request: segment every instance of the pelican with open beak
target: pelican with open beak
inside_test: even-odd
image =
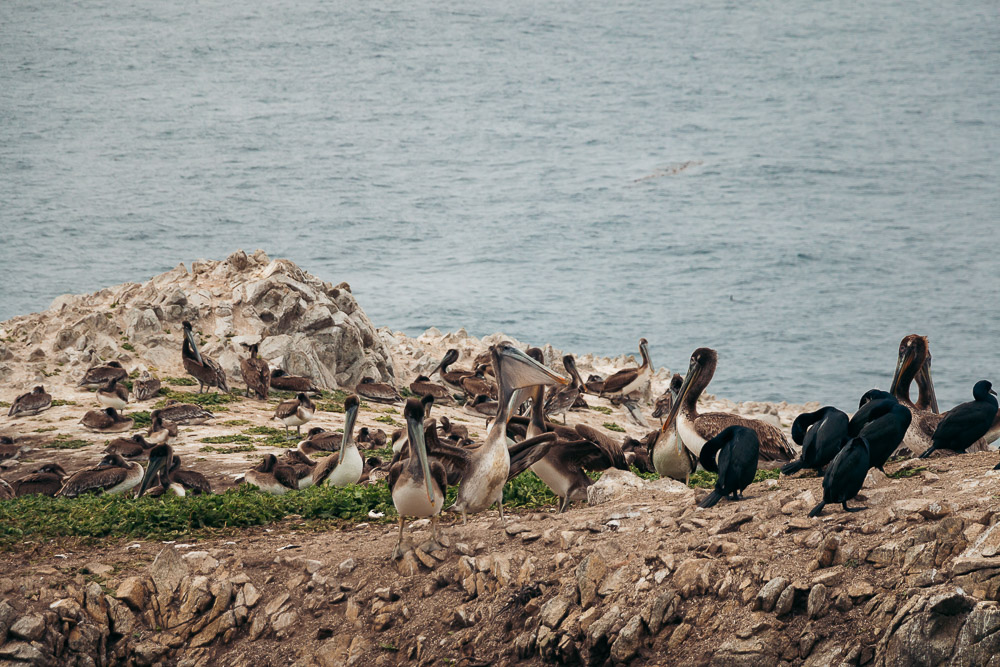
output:
[[[407,431],[407,443],[405,458],[401,457],[390,467],[388,483],[394,505],[399,515],[399,539],[392,553],[393,559],[401,557],[405,517],[431,517],[433,540],[430,550],[437,550],[437,531],[439,514],[443,506],[445,492],[447,488],[447,473],[439,461],[431,461],[427,453],[424,430],[424,407],[421,401],[410,398],[404,409]]]
[[[460,486],[456,502],[451,509],[461,512],[465,523],[468,512],[480,512],[497,502],[501,521],[503,521],[502,492],[511,469],[511,457],[507,445],[506,431],[511,412],[517,407],[512,404],[516,393],[523,399],[525,395],[518,391],[538,385],[551,386],[566,386],[571,382],[539,363],[509,343],[501,343],[491,347],[490,351],[498,385],[499,404],[496,417],[483,444],[472,453]],[[551,438],[538,441],[538,459],[544,456],[551,444]],[[525,467],[535,462],[531,460]]]

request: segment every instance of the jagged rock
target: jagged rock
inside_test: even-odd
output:
[[[707,592],[712,587],[715,564],[713,560],[702,558],[692,558],[682,562],[674,573],[672,583],[673,587],[680,591],[682,597],[687,598]]]
[[[257,588],[253,584],[248,582],[243,587],[241,590],[243,597],[243,603],[246,607],[250,608],[254,607],[259,600],[261,595]]]
[[[40,614],[30,614],[21,617],[16,620],[10,625],[9,632],[13,637],[29,641],[27,642],[35,641],[41,638],[45,630],[45,620]]]
[[[587,496],[588,504],[592,506],[611,501],[631,492],[643,490],[644,484],[643,480],[629,471],[620,470],[615,468],[611,468],[602,474],[601,478],[587,489]]]
[[[780,657],[761,640],[752,638],[750,639],[730,639],[724,642],[713,655],[710,664],[714,667],[766,667],[777,665]]]
[[[807,601],[807,613],[810,618],[819,618],[826,611],[828,595],[828,590],[826,586],[822,584],[816,584],[811,589]]]
[[[45,655],[35,646],[25,642],[16,641],[5,644],[0,648],[0,660],[9,661],[16,663],[40,665],[50,664]]]
[[[590,647],[594,647],[606,640],[613,626],[621,620],[621,608],[617,605],[613,605],[611,608],[589,626],[586,632],[587,642]]]
[[[755,607],[767,612],[771,611],[774,607],[779,597],[788,585],[788,580],[783,577],[776,577],[763,586],[756,597],[755,603]]]
[[[188,573],[188,569],[172,546],[168,546],[159,552],[150,568],[149,573],[155,585],[157,594],[161,596],[171,596],[178,588],[181,581]]]
[[[543,625],[553,629],[558,628],[563,619],[566,615],[570,606],[570,602],[564,598],[557,596],[551,599],[542,606],[540,612],[540,623]]]
[[[668,649],[675,650],[681,646],[694,629],[692,625],[688,623],[681,623],[673,631],[668,642]]]
[[[356,565],[354,558],[348,558],[340,563],[338,566],[338,573],[342,576],[351,573],[355,569]]]
[[[273,616],[279,612],[290,598],[290,594],[286,592],[279,595],[269,601],[264,608],[264,613],[269,616]]]
[[[397,572],[404,577],[410,577],[416,575],[420,570],[419,563],[413,549],[406,552],[403,556],[396,564]]]
[[[183,562],[196,572],[204,575],[212,573],[219,565],[218,561],[214,558],[206,551],[192,551],[183,555],[181,558]]]
[[[599,555],[592,553],[585,558],[576,569],[576,575],[580,606],[585,609],[589,607],[596,601],[598,588],[601,582],[607,573],[607,564]]]
[[[715,535],[728,533],[737,531],[740,526],[753,520],[753,516],[748,513],[738,513],[724,520],[711,531],[711,534]]]
[[[168,647],[151,640],[137,642],[133,648],[133,655],[137,664],[147,666],[152,665],[167,653]]]
[[[125,636],[131,636],[137,625],[136,615],[129,609],[127,605],[113,598],[108,597],[107,601],[109,617],[111,622],[111,629],[116,633]]]
[[[272,627],[279,637],[283,637],[292,634],[291,630],[295,625],[299,618],[299,614],[293,610],[280,613],[272,623]]]
[[[675,591],[671,589],[662,593],[648,603],[643,609],[641,616],[650,634],[655,636],[666,623],[670,622],[675,615],[679,600]]]
[[[641,617],[637,614],[632,617],[620,632],[617,639],[613,643],[611,647],[611,656],[614,661],[621,663],[627,662],[637,653],[642,636],[643,628]]]
[[[850,582],[847,586],[846,592],[851,598],[864,600],[870,598],[874,593],[874,589],[870,583],[864,580],[856,579]]]
[[[794,586],[787,586],[780,594],[774,606],[774,612],[776,616],[782,616],[791,612],[794,604],[795,590]]]
[[[367,642],[361,636],[353,637],[348,634],[340,634],[321,645],[316,651],[315,658],[320,667],[349,667],[360,662],[367,647]]]
[[[945,616],[953,616],[965,613],[971,610],[975,605],[975,600],[965,595],[957,593],[945,594],[936,596],[930,599],[926,607],[927,611]]]

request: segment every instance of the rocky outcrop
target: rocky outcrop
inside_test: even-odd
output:
[[[261,341],[260,354],[274,367],[311,377],[324,388],[353,387],[365,376],[391,381],[396,376],[391,357],[379,335],[352,295],[349,284],[332,285],[307,273],[287,259],[270,260],[262,250],[249,255],[239,250],[223,261],[195,261],[188,270],[183,264],[142,284],[127,283],[85,295],[64,295],[54,300],[48,311],[15,318],[0,325],[4,346],[0,353],[0,379],[13,378],[25,385],[44,379],[46,384],[60,380],[72,386],[88,366],[117,358],[130,370],[138,367],[155,368],[162,375],[183,375],[179,352],[182,342],[181,321],[190,320],[201,339],[201,351],[219,361],[230,377],[239,378],[239,358],[247,353],[239,344]]]

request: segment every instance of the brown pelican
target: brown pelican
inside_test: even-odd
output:
[[[407,447],[403,454],[390,466],[388,484],[395,508],[399,516],[399,538],[392,554],[393,559],[402,556],[402,542],[406,517],[430,517],[432,525],[432,551],[440,548],[437,544],[438,517],[443,505],[447,486],[447,474],[441,461],[429,457],[425,441],[424,420],[424,406],[420,400],[409,399],[404,409],[404,416],[407,427]],[[464,465],[465,454],[458,449],[460,457]]]
[[[666,391],[659,397],[655,400],[652,416],[654,418],[659,419],[661,426],[663,423],[663,417],[668,414],[683,382],[683,377],[676,373],[672,376],[670,385]]]
[[[572,501],[587,501],[587,488],[595,482],[587,475],[586,470],[601,471],[614,467],[628,471],[628,465],[620,445],[595,429],[585,425],[578,425],[575,430],[577,436],[571,441],[557,440],[543,457],[531,465],[531,469],[550,489],[561,500],[559,512],[565,512]],[[532,401],[531,415],[526,434],[527,438],[535,438],[547,432],[543,416],[542,396],[544,389],[541,385],[530,389]]]
[[[249,353],[249,357],[240,360],[241,373],[246,386],[246,397],[252,390],[259,400],[267,400],[271,383],[271,373],[267,362],[258,356],[259,343],[244,344]]]
[[[137,379],[133,381],[132,390],[132,394],[136,401],[140,402],[148,400],[158,395],[161,385],[160,380],[151,374],[148,370],[144,370]]]
[[[154,448],[156,445],[147,441],[141,434],[136,434],[129,438],[117,438],[109,443],[104,451],[108,454],[117,454],[127,459],[148,459],[150,450]]]
[[[195,339],[191,323],[185,320],[182,325],[184,330],[184,341],[182,345],[182,359],[185,370],[199,382],[199,393],[203,392],[206,387],[216,387],[227,394],[229,390],[224,370],[215,360],[200,354]]]
[[[119,384],[118,380],[112,378],[108,383],[98,390],[96,394],[97,400],[100,405],[106,408],[113,408],[120,411],[123,411],[128,402],[129,390],[124,384]]]
[[[602,394],[605,380],[599,375],[595,374],[590,374],[587,381],[583,386],[584,391],[591,394],[598,395]]]
[[[465,390],[462,384],[462,380],[466,377],[474,375],[473,372],[463,369],[448,370],[449,367],[459,359],[459,350],[452,348],[447,351],[439,365],[428,375],[433,376],[436,372],[444,385],[457,394],[465,395]]]
[[[691,475],[698,467],[698,456],[685,446],[676,430],[676,419],[672,422],[661,422],[661,427],[656,432],[656,437],[649,445],[648,451],[655,472],[660,476],[688,483]],[[683,381],[679,374],[675,374],[668,390],[657,402],[658,406],[663,402],[665,408],[663,414],[667,416],[677,401]]]
[[[77,386],[83,387],[98,388],[105,385],[109,380],[114,379],[121,381],[127,379],[128,373],[118,361],[110,361],[105,364],[89,368]]]
[[[581,388],[583,384],[575,365],[575,358],[571,355],[563,355],[563,364],[572,381],[570,385],[551,390],[544,402],[545,415],[553,417],[562,413],[564,425],[566,422],[566,415],[570,409],[576,405],[581,396]]]
[[[36,494],[50,496],[55,496],[63,485],[63,481],[66,476],[65,470],[57,463],[48,463],[41,466],[32,473],[14,482],[12,488],[15,496],[19,497],[26,495]]]
[[[91,410],[86,413],[79,423],[89,430],[97,432],[108,433],[114,433],[128,431],[133,426],[134,420],[130,418],[127,419],[122,416],[113,408],[110,407],[103,410]]]
[[[477,367],[475,374],[463,378],[462,383],[465,395],[470,396],[475,396],[484,395],[496,401],[498,395],[496,385],[485,377],[486,365],[482,364]]]
[[[146,440],[153,444],[165,444],[177,435],[178,431],[178,427],[176,422],[164,422],[161,410],[153,410],[150,415],[151,422],[146,435]]]
[[[51,395],[47,393],[42,385],[34,387],[32,391],[18,396],[11,405],[8,414],[9,417],[20,416],[33,416],[51,407],[52,401]]]
[[[76,497],[84,493],[92,491],[107,493],[123,493],[138,485],[143,477],[143,467],[137,462],[128,462],[116,454],[109,454],[104,456],[97,466],[77,472],[69,477],[56,495],[58,497]]]
[[[356,387],[356,393],[369,400],[382,403],[396,403],[402,400],[402,398],[394,387],[387,383],[376,382],[372,377],[364,377]]]
[[[297,480],[297,488],[300,490],[307,488],[315,483],[315,472],[318,464],[300,449],[292,449],[287,451],[279,462],[289,465],[294,469]]]
[[[463,440],[469,437],[468,427],[455,423],[445,416],[443,416],[439,419],[441,432],[451,439],[459,440]]]
[[[764,461],[789,461],[796,455],[788,444],[781,430],[765,422],[727,413],[713,413],[699,414],[697,410],[697,400],[710,382],[716,369],[718,357],[716,351],[709,348],[698,348],[691,356],[689,367],[677,399],[667,416],[661,431],[665,431],[676,422],[676,430],[682,442],[692,453],[699,454],[705,443],[733,424],[753,429],[758,436],[760,459]]]
[[[316,426],[309,430],[305,439],[299,442],[297,449],[307,455],[318,452],[334,452],[339,448],[343,434],[327,431],[321,427]]]
[[[419,398],[425,395],[431,395],[437,403],[449,405],[454,404],[454,400],[448,388],[442,385],[430,381],[429,377],[420,374],[409,386],[409,390]]]
[[[159,415],[162,420],[176,424],[183,425],[191,425],[200,424],[213,418],[214,414],[198,405],[189,403],[181,403],[173,399],[168,399],[163,408],[159,409]]]
[[[275,368],[271,372],[270,387],[276,390],[285,391],[292,391],[315,395],[321,393],[321,390],[315,386],[314,382],[309,377],[289,375],[284,370]]]
[[[639,348],[642,360],[642,364],[637,368],[632,368],[620,370],[604,380],[600,395],[605,396],[625,397],[630,394],[643,390],[648,386],[652,376],[652,367],[648,352],[648,341],[643,337],[639,342]]]
[[[552,439],[543,442],[536,438],[527,440],[508,450],[506,432],[509,417],[516,406],[511,405],[516,391],[535,385],[567,385],[570,381],[540,364],[510,344],[502,343],[491,347],[492,360],[498,383],[500,400],[497,415],[482,445],[471,452],[453,510],[461,512],[465,522],[468,512],[480,512],[497,502],[501,521],[503,521],[502,492],[512,470],[512,452],[519,454],[519,466],[525,469],[544,455]]]
[[[300,392],[295,398],[281,402],[276,408],[273,418],[281,421],[285,424],[286,434],[290,426],[296,426],[296,432],[300,433],[301,426],[311,420],[315,412],[315,406],[305,393]]]
[[[154,495],[160,495],[168,490],[179,496],[184,496],[188,492],[195,494],[211,494],[211,487],[206,477],[198,472],[187,470],[180,470],[180,458],[174,454],[171,445],[158,445],[149,452],[149,463],[143,476],[137,497],[141,497],[154,479],[158,479],[162,492]]]
[[[488,421],[496,415],[499,405],[498,401],[490,400],[488,396],[483,395],[479,395],[470,401],[467,401],[463,408],[466,413],[478,417],[484,418]]]
[[[345,414],[345,423],[338,454],[329,456],[324,459],[318,464],[315,476],[317,483],[324,483],[331,486],[342,487],[358,483],[362,474],[364,463],[356,445],[354,441],[354,429],[358,413],[360,402],[357,396],[352,394],[344,400]]]
[[[29,445],[25,444],[15,444],[15,442],[10,436],[0,436],[0,461],[11,459],[15,459],[21,454],[27,453],[31,449]]]
[[[298,486],[298,479],[294,468],[290,465],[279,462],[276,456],[272,454],[266,454],[259,465],[247,472],[244,477],[245,483],[252,485],[265,492],[274,495],[281,495],[290,490],[296,490]]]
[[[381,428],[372,430],[367,427],[362,427],[359,431],[356,441],[360,447],[363,444],[365,449],[377,449],[385,447],[387,440],[386,433]]]

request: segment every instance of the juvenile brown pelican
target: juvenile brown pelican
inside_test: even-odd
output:
[[[452,405],[455,402],[448,388],[442,385],[430,381],[429,377],[420,374],[409,386],[409,390],[419,398],[425,395],[431,395],[438,404]]]
[[[110,407],[103,410],[91,410],[86,413],[79,423],[89,430],[96,432],[111,433],[128,431],[133,426],[134,420],[130,418],[127,419],[119,414],[115,409]]]
[[[315,406],[305,393],[300,392],[295,398],[281,402],[276,408],[273,418],[281,421],[285,424],[286,434],[290,426],[295,426],[297,434],[301,432],[301,426],[312,419],[315,411]]]
[[[587,381],[583,386],[585,393],[596,395],[602,395],[605,380],[600,375],[594,374],[590,374]]]
[[[498,395],[496,385],[485,377],[486,365],[482,364],[477,367],[475,374],[465,377],[462,381],[463,393],[468,396],[475,396],[484,395],[496,401]]]
[[[136,434],[129,438],[117,438],[111,441],[104,450],[106,454],[117,454],[127,459],[148,459],[150,450],[154,448],[156,445],[147,441],[141,434]]]
[[[113,408],[119,411],[123,411],[128,402],[129,390],[124,384],[119,384],[118,380],[112,378],[108,383],[98,390],[96,394],[97,400],[100,405],[106,408]]]
[[[297,488],[300,490],[307,488],[315,483],[315,474],[318,464],[300,449],[292,449],[285,452],[280,462],[291,466],[295,471],[297,482]]]
[[[376,429],[372,430],[367,427],[362,427],[359,431],[356,441],[360,448],[369,449],[377,449],[385,447],[387,440],[386,433],[381,429]]]
[[[574,438],[570,441],[558,440],[548,450],[543,457],[531,465],[531,469],[561,501],[559,511],[564,513],[572,501],[587,501],[587,488],[595,482],[587,475],[586,470],[601,471],[614,467],[623,470],[629,469],[621,446],[597,430],[585,425],[577,425]],[[530,389],[532,404],[530,420],[526,432],[527,438],[536,438],[546,433],[546,427],[543,416],[542,396],[544,389],[541,385]]]
[[[252,390],[259,400],[267,400],[271,383],[271,373],[267,362],[258,356],[259,343],[244,344],[247,349],[250,357],[240,360],[241,373],[246,386],[246,397]]]
[[[753,481],[756,474],[759,454],[758,450],[759,444],[756,432],[744,426],[734,425],[726,428],[703,446],[699,456],[700,463],[707,471],[719,473],[713,492],[698,504],[699,508],[710,508],[725,496],[732,495],[733,500],[743,499],[742,493]]]
[[[352,394],[344,400],[345,416],[344,432],[340,443],[339,452],[336,456],[332,455],[325,458],[318,464],[315,476],[317,483],[324,483],[331,486],[342,487],[358,483],[363,471],[364,463],[356,445],[354,441],[354,429],[358,413],[360,402],[357,396]]]
[[[447,351],[439,365],[428,375],[433,376],[436,372],[444,385],[457,394],[465,395],[465,390],[462,384],[462,379],[474,375],[474,372],[463,369],[448,370],[449,367],[459,359],[459,350],[452,348]]]
[[[500,397],[498,412],[483,444],[475,450],[470,450],[470,458],[460,485],[456,502],[452,509],[461,513],[465,522],[467,513],[483,511],[496,502],[503,522],[502,494],[504,486],[512,469],[512,452],[516,451],[519,455],[519,464],[525,469],[544,455],[552,440],[529,439],[508,450],[506,432],[509,417],[516,406],[512,406],[514,395],[518,390],[537,385],[568,385],[569,381],[540,364],[510,344],[502,343],[491,347],[491,353],[498,384]]]
[[[281,369],[276,369],[271,370],[270,387],[277,390],[284,391],[291,391],[315,395],[322,392],[309,377],[290,375]]]
[[[399,519],[399,538],[392,554],[393,560],[401,556],[405,517],[431,517],[433,544],[437,544],[438,517],[443,505],[447,484],[447,476],[442,462],[428,458],[424,434],[424,405],[418,400],[409,398],[404,409],[404,416],[407,427],[407,447],[404,455],[390,466],[388,485]]]
[[[998,412],[998,401],[989,381],[981,380],[974,387],[973,394],[974,400],[959,405],[948,412],[938,424],[932,437],[932,446],[921,454],[919,458],[925,458],[937,449],[945,449],[961,453],[967,452],[971,445],[985,436],[992,426]]]
[[[490,400],[488,396],[483,395],[479,395],[470,401],[467,401],[463,408],[466,413],[477,417],[486,418],[488,421],[496,415],[499,404],[497,401]]]
[[[143,467],[137,462],[128,462],[116,454],[109,454],[104,456],[97,466],[77,472],[68,478],[56,496],[72,498],[91,491],[107,493],[123,493],[137,486],[143,478]]]
[[[298,479],[295,471],[292,466],[280,462],[274,454],[266,454],[259,465],[247,472],[244,477],[244,482],[256,487],[262,491],[274,495],[281,495],[290,490],[296,490],[298,486]]]
[[[206,387],[216,387],[223,392],[230,393],[224,371],[217,361],[200,354],[195,339],[191,323],[185,320],[182,325],[184,330],[184,341],[182,345],[182,359],[185,370],[199,382],[199,393],[203,393]]]
[[[49,496],[55,496],[62,487],[66,474],[64,469],[57,463],[48,463],[41,466],[32,473],[12,483],[13,494],[18,497],[35,494]]]
[[[462,440],[467,439],[469,436],[468,426],[455,423],[445,416],[442,416],[439,421],[441,432],[445,434],[449,439]]]
[[[321,427],[316,426],[309,430],[305,439],[301,441],[298,446],[298,450],[308,455],[317,452],[335,452],[340,446],[343,436],[339,433],[327,431]]]
[[[163,407],[159,411],[159,415],[163,421],[171,422],[181,425],[192,425],[201,424],[213,418],[214,414],[198,405],[189,403],[181,403],[173,399],[168,399]]]
[[[666,391],[659,397],[655,400],[654,407],[652,414],[653,418],[659,419],[661,427],[663,423],[663,418],[668,414],[673,403],[679,393],[684,378],[680,374],[676,373],[672,376],[670,385]]]
[[[684,445],[694,453],[699,454],[705,443],[728,427],[735,425],[744,426],[755,431],[759,441],[759,452],[761,461],[789,461],[796,455],[788,444],[781,430],[765,422],[727,413],[713,413],[699,414],[697,410],[697,400],[710,382],[716,369],[718,356],[715,350],[708,348],[698,348],[691,356],[688,372],[681,387],[678,398],[668,414],[662,430],[666,429],[676,421],[676,429]]]
[[[637,368],[622,369],[605,379],[600,394],[602,396],[609,396],[624,397],[630,394],[643,390],[648,386],[652,376],[652,367],[648,352],[648,341],[643,337],[639,342],[639,348],[642,360],[642,364]]]
[[[11,405],[8,414],[9,417],[20,416],[33,416],[51,407],[52,401],[51,395],[47,393],[42,385],[34,387],[32,391],[18,396]]]
[[[162,415],[161,410],[153,410],[150,415],[151,422],[146,435],[146,440],[153,444],[165,444],[178,435],[178,429],[177,422],[164,422]]]
[[[132,394],[136,401],[140,402],[148,400],[158,395],[161,385],[161,381],[150,373],[148,370],[144,370],[137,379],[133,381],[132,390]]]
[[[121,381],[127,379],[128,373],[118,361],[110,361],[105,364],[89,368],[77,386],[83,387],[98,388],[105,385],[109,380],[114,379]]]
[[[697,469],[698,457],[685,446],[676,430],[676,420],[665,422],[661,421],[661,427],[655,432],[656,436],[649,447],[649,455],[654,469],[659,476],[689,483],[690,475]],[[679,374],[675,374],[670,387],[665,394],[664,414],[668,416],[674,404],[678,401],[682,380]]]
[[[174,454],[171,445],[158,445],[149,452],[149,463],[143,476],[137,497],[141,497],[154,479],[158,479],[160,488],[164,494],[168,489],[179,496],[184,496],[188,492],[196,494],[211,494],[211,487],[206,477],[198,472],[187,470],[180,470],[180,458]]]
[[[570,385],[550,391],[544,403],[545,415],[553,417],[562,413],[564,425],[566,422],[566,415],[570,409],[575,406],[581,395],[582,380],[579,375],[573,355],[563,355],[563,364],[572,381]]]
[[[11,459],[16,459],[19,455],[24,454],[30,451],[30,446],[26,444],[16,444],[14,440],[8,436],[0,436],[0,461]]]
[[[403,400],[396,389],[390,384],[386,383],[376,382],[372,377],[364,377],[356,387],[356,393],[361,396],[371,401],[383,403],[396,403]]]

